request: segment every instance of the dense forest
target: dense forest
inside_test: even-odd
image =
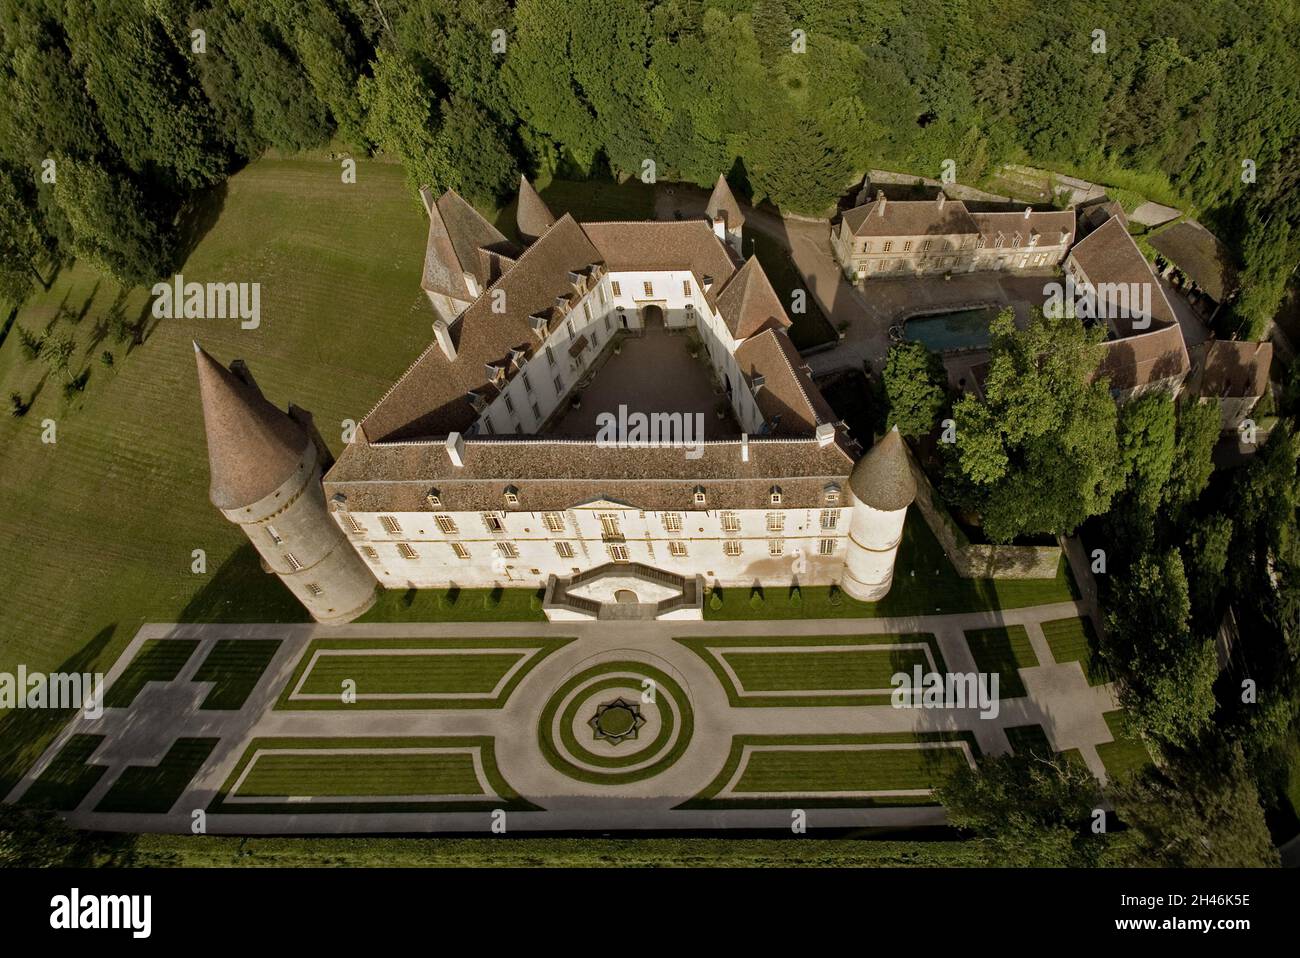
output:
[[[150,281],[177,265],[187,209],[195,197],[268,148],[295,151],[331,144],[400,159],[412,182],[455,188],[484,203],[506,196],[519,171],[575,177],[641,175],[650,159],[658,178],[710,183],[721,169],[754,198],[806,213],[828,208],[854,175],[876,164],[934,177],[952,159],[959,182],[977,183],[1000,163],[1023,159],[1057,169],[1116,170],[1161,184],[1230,241],[1244,271],[1244,290],[1233,317],[1244,335],[1260,335],[1300,254],[1300,201],[1292,187],[1300,171],[1300,14],[1291,0],[1010,0],[522,0],[6,0],[0,18],[0,297],[19,301],[60,257],[81,256],[127,284]]]

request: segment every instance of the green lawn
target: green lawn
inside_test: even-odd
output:
[[[1028,607],[1077,599],[1077,593],[1063,557],[1055,579],[966,579],[959,577],[919,512],[913,508],[907,517],[890,593],[882,601],[864,604],[828,587],[802,587],[797,598],[789,589],[763,589],[763,600],[756,609],[750,602],[751,589],[731,587],[718,590],[722,605],[717,610],[706,600],[704,611],[706,619],[742,620],[800,618],[867,618],[940,614]]]
[[[194,676],[194,681],[211,681],[215,684],[200,708],[214,710],[239,710],[255,687],[281,644],[279,639],[218,640]]]
[[[128,708],[148,682],[169,682],[174,680],[198,647],[198,641],[187,639],[152,639],[143,643],[134,658],[106,691],[104,703],[106,707]]]
[[[910,676],[916,664],[929,672],[931,659],[940,672],[946,668],[937,642],[931,634],[864,634],[856,635],[729,637],[693,637],[676,639],[704,659],[726,691],[730,705],[740,707],[797,706],[802,707],[869,705],[889,704],[892,675],[902,671]],[[922,644],[929,647],[929,658],[923,648],[812,650],[820,646],[905,645]],[[848,694],[792,695],[757,695],[752,693],[842,690]],[[765,652],[764,647],[807,647],[796,651]],[[740,683],[740,689],[720,659],[726,662]]]
[[[1026,693],[1017,669],[1037,666],[1039,662],[1030,644],[1026,629],[1021,624],[968,631],[964,634],[979,672],[999,674],[999,699],[1023,697]]]
[[[980,754],[972,733],[927,733],[808,735],[742,735],[733,737],[731,752],[722,770],[704,791],[681,807],[784,807],[797,800],[801,806],[825,807],[917,806],[935,804],[930,796],[905,796],[819,795],[814,793],[853,793],[877,791],[931,789],[942,783],[957,767],[969,767],[962,749],[937,744],[966,741],[975,757]],[[741,766],[747,747],[752,748],[740,777],[728,795],[720,795]],[[763,746],[781,746],[780,750],[763,750]],[[864,749],[863,745],[896,747]]]
[[[975,866],[989,864],[977,843],[948,840],[900,841],[892,837],[870,838],[866,831],[847,839],[798,838],[718,838],[662,837],[620,839],[596,838],[514,837],[503,843],[500,838],[282,837],[236,837],[147,834],[135,838],[130,863],[140,867],[524,867],[858,867]]]
[[[517,686],[544,658],[573,640],[569,638],[509,638],[381,639],[315,639],[307,645],[275,708],[284,709],[454,709],[501,708]],[[344,680],[355,682],[356,702],[346,704],[342,698]],[[512,673],[496,695],[488,695],[524,657],[526,662]],[[443,698],[396,698],[392,696],[417,694],[448,696]],[[294,694],[329,696],[317,699],[291,698]]]
[[[364,622],[443,621],[469,622],[482,621],[547,621],[541,609],[541,593],[534,588],[454,589],[395,590],[381,591],[373,607],[356,621]]]
[[[103,735],[76,734],[71,737],[43,772],[31,785],[21,799],[22,804],[46,807],[61,811],[76,809],[107,770],[107,766],[87,764],[92,754],[105,739]]]
[[[131,320],[147,319],[147,341],[131,350],[97,336],[120,291],[80,263],[60,273],[51,287],[22,306],[17,322],[35,333],[54,320],[54,331],[75,336],[78,361],[91,370],[88,386],[70,404],[40,362],[26,361],[12,332],[0,346],[0,393],[19,392],[35,402],[25,418],[0,417],[0,537],[24,546],[0,551],[0,580],[6,584],[6,614],[0,626],[0,670],[105,671],[144,621],[298,622],[307,616],[280,581],[262,573],[252,546],[207,501],[208,467],[190,340],[196,338],[222,361],[245,356],[261,388],[281,407],[292,401],[310,410],[331,449],[341,451],[341,421],[361,418],[429,342],[432,313],[419,285],[428,218],[406,189],[400,166],[360,160],[356,184],[340,184],[337,163],[324,159],[260,160],[211,193],[195,245],[180,270],[187,279],[261,282],[261,325],[252,331],[222,320],[151,320],[146,288],[129,289],[119,306]],[[0,791],[35,758],[69,715],[44,709],[0,715]],[[41,421],[57,421],[57,444],[41,443]],[[191,572],[194,549],[206,551],[207,573]],[[97,356],[106,347],[116,354],[112,370],[100,365]]]
[[[130,766],[124,769],[96,807],[98,812],[131,812],[163,814],[169,812],[206,761],[219,740],[218,738],[178,738],[157,766]]]
[[[1031,724],[1022,726],[1008,727],[1003,730],[1014,753],[1021,755],[1027,753],[1044,757],[1050,757],[1054,754],[1045,730],[1040,724]]]
[[[531,809],[537,807],[521,799],[502,777],[496,765],[491,736],[457,735],[432,737],[258,738],[251,741],[209,809],[217,813],[275,813],[279,814],[486,810],[494,808]],[[289,802],[230,802],[229,798],[354,797],[357,801],[317,803]],[[485,792],[477,777],[468,751],[432,754],[415,751],[423,749],[477,750],[490,792]],[[284,755],[257,754],[269,750],[293,751]],[[483,796],[440,800],[433,796]],[[344,749],[357,753],[348,755],[332,754]],[[427,801],[412,796],[431,796]],[[239,781],[251,764],[247,777]]]
[[[1090,621],[1084,618],[1075,617],[1044,622],[1041,627],[1057,664],[1077,661],[1081,665],[1090,685],[1098,685],[1110,681],[1096,651],[1096,642]]]
[[[792,341],[799,350],[836,341],[838,334],[807,287],[803,277],[793,263],[786,248],[766,234],[756,230],[745,231],[744,251],[757,257],[774,290],[785,306],[788,318],[793,322],[788,332]],[[793,290],[804,290],[804,313],[792,312]]]
[[[1114,742],[1097,745],[1097,751],[1109,777],[1113,779],[1137,771],[1151,764],[1150,754],[1142,741],[1128,732],[1124,725],[1121,711],[1113,711],[1103,714],[1108,728],[1114,737]]]
[[[467,752],[434,754],[390,750],[371,754],[347,755],[278,754],[257,757],[249,774],[234,793],[238,797],[335,796],[377,796],[480,795],[485,794],[475,774],[473,755]]]

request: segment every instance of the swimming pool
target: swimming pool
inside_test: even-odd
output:
[[[923,343],[928,350],[942,352],[950,350],[987,348],[990,342],[989,326],[999,313],[997,309],[981,307],[951,312],[931,314],[905,320],[903,336],[905,340]]]

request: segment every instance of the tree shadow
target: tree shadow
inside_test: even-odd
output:
[[[177,242],[174,262],[179,266],[184,264],[197,246],[219,220],[228,194],[228,183],[224,180],[210,188],[196,194],[187,201],[178,214]]]
[[[0,800],[10,791],[30,766],[40,757],[50,738],[66,725],[76,710],[66,709],[24,709],[12,708],[0,712]],[[92,672],[101,664],[99,660],[115,635],[118,626],[114,623],[103,628],[84,645],[52,671],[66,674]]]

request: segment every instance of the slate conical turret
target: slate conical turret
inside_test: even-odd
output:
[[[353,620],[373,604],[378,582],[327,508],[320,479],[329,454],[314,440],[310,415],[293,406],[287,414],[267,401],[240,360],[227,369],[195,343],[197,371],[210,463],[210,499],[225,517],[241,527],[261,556],[265,567],[278,576],[319,622],[337,624]]]

